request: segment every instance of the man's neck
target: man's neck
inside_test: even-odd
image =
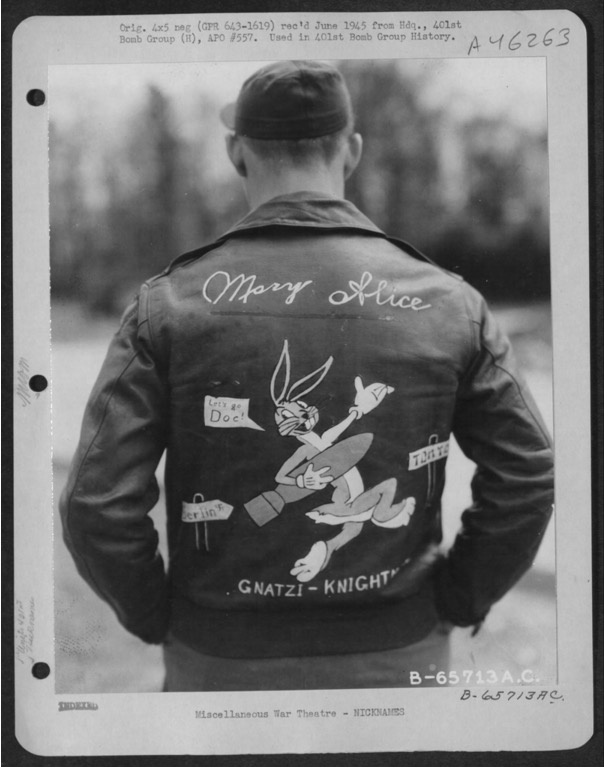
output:
[[[334,178],[332,174],[319,172],[307,173],[300,171],[294,171],[276,176],[267,176],[250,179],[246,186],[247,196],[251,209],[255,209],[262,204],[276,197],[303,191],[310,192],[342,198],[344,193],[344,179]]]

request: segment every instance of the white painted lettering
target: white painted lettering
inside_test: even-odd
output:
[[[378,306],[390,305],[394,308],[409,309],[417,312],[431,307],[431,304],[424,303],[419,296],[400,295],[395,291],[388,294],[388,280],[379,280],[376,287],[372,287],[373,276],[369,271],[365,271],[359,282],[349,280],[349,291],[337,290],[331,293],[328,300],[334,305],[340,305],[348,303],[356,299],[361,306],[368,299],[373,299]],[[369,290],[370,286],[374,289]]]
[[[428,464],[446,457],[449,452],[449,440],[426,446],[409,454],[409,461],[408,470],[415,470]]]
[[[203,286],[202,293],[207,302],[215,305],[224,299],[229,302],[236,300],[246,304],[251,297],[260,296],[268,292],[277,292],[284,291],[288,294],[284,304],[292,304],[299,293],[305,288],[312,283],[312,279],[300,282],[293,282],[287,281],[282,283],[274,282],[267,284],[258,283],[258,277],[254,275],[239,274],[233,278],[227,271],[218,271],[209,276]]]

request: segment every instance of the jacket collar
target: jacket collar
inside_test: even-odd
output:
[[[256,208],[225,233],[224,238],[249,230],[272,226],[304,227],[326,229],[357,229],[384,236],[383,232],[350,202],[336,197],[318,193],[303,191],[276,197]]]
[[[374,236],[382,237],[417,258],[432,263],[428,258],[407,243],[388,236],[374,224],[350,202],[339,198],[312,192],[299,192],[276,197],[257,207],[214,242],[200,249],[183,254],[174,260],[158,277],[168,274],[176,268],[201,257],[238,234],[270,227],[284,227],[316,229],[325,231],[350,230],[361,231]]]

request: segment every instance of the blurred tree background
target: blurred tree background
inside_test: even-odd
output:
[[[388,61],[345,61],[340,66],[348,82],[365,148],[362,162],[348,184],[347,197],[389,234],[409,241],[443,267],[459,273],[492,300],[516,303],[549,298],[548,183],[545,125],[536,127],[481,110],[459,110],[455,94],[431,104],[424,99],[439,77],[438,70]],[[225,131],[219,123],[220,94],[199,90],[182,98],[161,84],[150,82],[135,99],[123,99],[110,116],[102,111],[104,101],[80,102],[69,118],[50,112],[51,279],[54,300],[78,301],[95,313],[120,313],[141,282],[162,270],[177,255],[211,241],[247,212],[239,179],[230,168],[221,141]]]

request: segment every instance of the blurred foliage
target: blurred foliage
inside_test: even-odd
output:
[[[364,138],[364,158],[347,185],[347,197],[389,234],[407,240],[446,268],[460,273],[490,299],[519,300],[546,298],[549,293],[548,188],[546,138],[514,122],[475,114],[462,119],[444,106],[428,109],[420,99],[427,75],[419,70],[407,71],[397,62],[345,62],[342,67],[352,95],[359,130]],[[113,131],[103,130],[85,109],[70,125],[51,121],[51,274],[54,297],[78,299],[94,311],[119,312],[142,281],[162,270],[178,254],[211,241],[247,212],[237,174],[226,169],[227,159],[217,160],[218,105],[202,94],[190,98],[186,108],[151,84],[142,103],[126,110]]]

